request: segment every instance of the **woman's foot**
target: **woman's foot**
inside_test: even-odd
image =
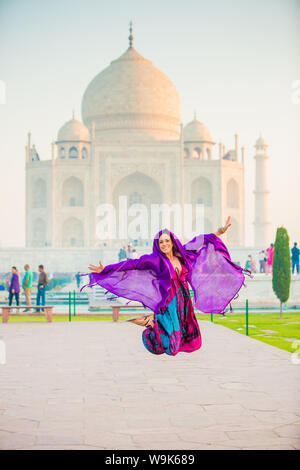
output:
[[[139,316],[131,318],[125,321],[127,321],[136,324],[143,327],[149,327],[149,326],[153,327],[153,315],[147,315],[145,316]]]

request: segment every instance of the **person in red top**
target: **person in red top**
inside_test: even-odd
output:
[[[267,256],[266,269],[266,274],[270,273],[268,272],[272,273],[273,258],[274,254],[274,245],[275,244],[271,243],[269,248],[266,250],[268,257]]]

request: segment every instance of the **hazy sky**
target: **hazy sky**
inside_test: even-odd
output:
[[[58,130],[72,115],[81,120],[81,99],[85,89],[93,77],[128,48],[128,24],[131,18],[134,24],[134,47],[157,67],[169,76],[179,91],[182,103],[182,120],[184,124],[191,120],[195,108],[199,120],[205,123],[216,141],[222,140],[228,149],[234,146],[234,133],[238,133],[240,144],[245,146],[246,216],[246,244],[253,244],[254,196],[254,144],[261,131],[268,144],[269,164],[270,216],[274,238],[278,225],[287,227],[292,242],[297,239],[300,244],[299,200],[300,169],[300,92],[297,99],[292,99],[293,85],[298,79],[300,91],[300,2],[295,0],[180,0],[109,0],[0,0],[0,79],[6,83],[6,102],[0,105],[0,188],[1,215],[0,220],[0,246],[23,246],[25,239],[25,148],[28,130],[32,131],[32,140],[43,160],[51,157],[51,141],[56,139]]]

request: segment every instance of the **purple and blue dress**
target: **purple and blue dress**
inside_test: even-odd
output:
[[[196,319],[187,281],[187,268],[182,265],[181,273],[175,270],[172,276],[170,293],[165,306],[161,309],[161,313],[154,313],[153,327],[149,326],[144,331],[142,337],[144,345],[148,351],[154,354],[161,354],[165,353],[173,356],[180,352],[191,352],[200,348],[202,343],[200,329]]]
[[[195,315],[192,300],[189,293],[190,286],[194,293],[194,302],[197,309],[204,313],[225,314],[225,309],[237,295],[245,280],[245,274],[251,277],[250,271],[232,262],[230,255],[225,245],[219,237],[212,233],[197,236],[183,246],[175,234],[168,230],[177,256],[180,260],[182,268],[180,272],[174,268],[169,259],[159,248],[159,238],[165,229],[158,232],[153,240],[153,253],[144,255],[137,259],[131,259],[108,265],[99,273],[83,274],[89,276],[89,283],[80,289],[98,284],[117,296],[141,302],[144,307],[150,309],[154,314],[154,326],[146,328],[142,335],[143,344],[149,352],[159,355],[165,353],[174,357],[179,352],[192,352],[200,348],[202,343],[200,330]]]

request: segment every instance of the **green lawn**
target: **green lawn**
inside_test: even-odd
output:
[[[293,341],[298,340],[300,345],[300,312],[283,313],[283,318],[280,320],[279,313],[269,313],[261,314],[249,313],[248,318],[248,335],[258,340],[285,350],[291,352],[296,352],[292,347]],[[246,318],[245,314],[236,314],[232,313],[225,316],[219,315],[213,315],[213,322],[232,329],[242,334],[246,334]],[[199,314],[196,318],[200,320],[211,321],[210,315]]]
[[[249,325],[248,332],[251,337],[290,352],[296,352],[292,347],[293,341],[298,340],[300,345],[300,312],[283,313],[283,317],[280,321],[279,313],[269,313],[261,314],[249,313]],[[237,314],[233,313],[225,316],[221,315],[213,315],[213,322],[224,326],[232,329],[242,334],[246,334],[245,314]],[[45,315],[15,315],[11,314],[8,322],[45,322]],[[112,315],[94,316],[72,316],[70,321],[112,321]],[[53,315],[53,322],[69,322],[69,316],[67,315]],[[211,315],[197,314],[197,319],[204,321],[211,321]],[[120,316],[120,322],[131,316],[131,314],[127,316]]]

